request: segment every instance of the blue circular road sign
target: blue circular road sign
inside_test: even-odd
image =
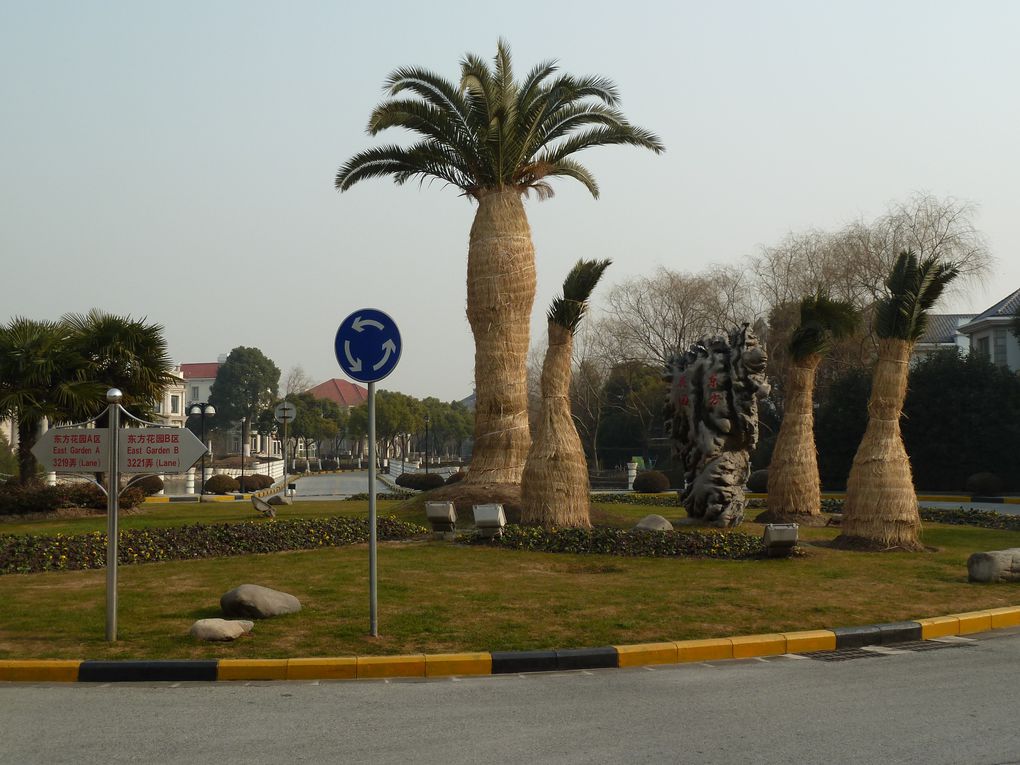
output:
[[[352,313],[341,322],[335,337],[335,354],[340,368],[352,379],[366,383],[375,382],[388,376],[396,366],[401,352],[401,339],[399,331],[393,319],[382,311],[366,308]]]

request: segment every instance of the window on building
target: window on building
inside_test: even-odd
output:
[[[155,404],[155,413],[158,414],[162,414],[163,410],[163,402],[161,401],[156,401]]]
[[[992,359],[995,364],[1006,366],[1007,362],[1007,330],[1004,328],[996,328],[994,331],[993,355]]]
[[[181,403],[179,395],[171,395],[170,400],[170,406],[171,414],[180,414],[181,410]]]
[[[977,338],[976,347],[977,352],[986,358],[991,358],[990,338],[987,336]]]
[[[191,399],[196,402],[199,398],[199,386],[191,386]]]

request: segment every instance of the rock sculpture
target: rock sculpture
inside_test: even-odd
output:
[[[750,455],[758,440],[758,397],[767,395],[769,388],[765,378],[767,355],[763,340],[764,327],[756,324],[757,334],[746,323],[727,336],[705,337],[672,360],[667,380],[671,382],[666,411],[673,451],[683,466],[686,484],[680,500],[690,517],[722,527],[737,526],[743,519],[745,500],[744,486],[749,475]]]

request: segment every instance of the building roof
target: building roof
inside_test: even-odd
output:
[[[1010,321],[1020,313],[1020,289],[1018,289],[978,315],[960,329],[965,332],[970,329],[977,329],[979,324],[988,321],[999,324],[1003,321]]]
[[[930,314],[924,335],[919,340],[919,344],[941,344],[954,345],[959,327],[969,322],[975,318],[975,314]]]
[[[222,364],[216,362],[211,362],[207,363],[182,363],[180,366],[181,374],[186,380],[195,378],[204,379],[215,379]]]
[[[307,393],[318,399],[327,399],[345,407],[355,407],[367,402],[368,398],[368,389],[343,379],[335,378],[326,381],[308,390]]]

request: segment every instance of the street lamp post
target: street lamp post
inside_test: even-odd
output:
[[[211,404],[204,402],[195,402],[189,407],[188,412],[189,416],[199,416],[200,420],[201,438],[205,451],[202,456],[199,501],[202,502],[202,497],[205,493],[206,471],[206,455],[208,452],[208,445],[206,441],[206,426],[205,421],[207,416],[214,416],[216,413],[215,407]]]
[[[241,422],[240,456],[241,458],[241,485],[240,487],[242,494],[245,490],[245,448],[246,444],[245,435],[245,428],[247,421],[247,417],[242,417]]]
[[[429,472],[429,431],[430,417],[427,413],[424,415],[425,433],[425,470],[426,476]]]

